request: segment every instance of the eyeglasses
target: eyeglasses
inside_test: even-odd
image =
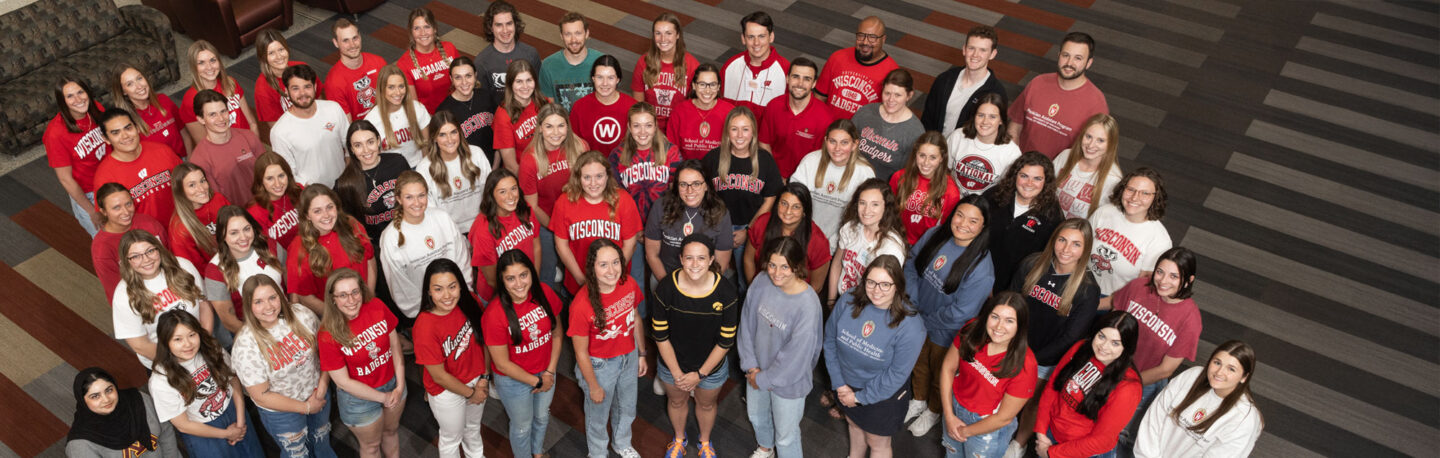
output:
[[[141,253],[134,254],[127,256],[127,260],[131,262],[137,262],[144,258],[150,258],[157,257],[159,252],[157,248],[152,247],[147,250]]]
[[[703,89],[713,89],[719,86],[719,82],[696,82],[694,84],[696,88]]]
[[[677,183],[681,189],[692,189],[702,187],[706,184],[704,181],[695,181],[693,182],[683,182]]]
[[[363,292],[359,289],[355,289],[347,292],[340,292],[334,293],[334,297],[338,299],[363,298]]]
[[[886,36],[883,34],[878,35],[856,32],[856,38],[858,41],[869,42],[877,42]]]
[[[889,292],[896,285],[892,282],[878,282],[871,280],[866,279],[865,284],[866,289],[872,289],[876,290],[880,292]]]
[[[1142,191],[1130,186],[1126,186],[1123,191],[1127,194],[1137,194],[1143,197],[1153,197],[1156,193],[1153,191]]]

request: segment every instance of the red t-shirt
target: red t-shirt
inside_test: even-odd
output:
[[[328,293],[324,288],[328,275],[316,277],[310,269],[308,252],[303,245],[303,238],[296,237],[287,249],[286,272],[285,280],[289,288],[288,292],[305,296],[313,296],[323,300]],[[331,272],[341,268],[351,268],[359,274],[362,281],[366,281],[368,261],[374,257],[374,248],[361,224],[352,218],[349,222],[353,225],[352,231],[363,247],[364,253],[362,259],[351,259],[340,242],[339,234],[336,230],[319,237],[318,241],[327,251],[331,259]]]
[[[252,129],[241,108],[245,102],[243,88],[237,82],[234,87],[235,93],[227,98],[227,106],[230,116],[232,128]],[[200,121],[195,113],[193,102],[198,92],[192,85],[183,96],[179,114],[182,121],[187,124]],[[216,85],[211,89],[224,94],[222,85],[218,79]]]
[[[1134,357],[1136,370],[1143,371],[1160,365],[1167,356],[1194,361],[1199,337],[1202,330],[1202,319],[1197,306],[1191,297],[1174,304],[1167,303],[1148,286],[1150,278],[1143,277],[1135,279],[1114,293],[1112,300],[1114,310],[1126,311],[1136,318],[1141,328]]]
[[[667,121],[671,114],[671,109],[674,104],[688,96],[690,83],[699,64],[694,56],[687,52],[684,57],[684,81],[675,82],[674,63],[662,63],[654,84],[647,86],[644,80],[644,74],[646,66],[646,58],[642,55],[638,60],[632,76],[631,92],[645,92],[645,101],[655,107],[657,128],[661,132],[665,132]]]
[[[930,179],[925,177],[919,177],[915,190],[908,196],[904,198],[900,215],[906,228],[907,244],[911,245],[916,244],[926,231],[940,223],[941,219],[948,218],[950,212],[958,203],[962,196],[958,186],[951,180],[946,179],[945,193],[942,199],[942,208],[931,217],[932,211],[926,203],[929,198],[928,191],[930,184]],[[891,176],[889,184],[891,189],[898,197],[900,181],[904,175],[903,171]]]
[[[1097,113],[1108,113],[1108,105],[1102,92],[1090,80],[1075,90],[1066,91],[1060,88],[1057,73],[1047,73],[1034,77],[1010,106],[1007,117],[1012,121],[1020,123],[1023,127],[1020,137],[1016,141],[1022,151],[1038,151],[1053,159],[1063,150],[1070,147],[1087,119]]]
[[[629,94],[619,93],[617,102],[604,106],[593,93],[576,101],[570,111],[570,127],[576,135],[597,151],[608,152],[618,147],[628,132],[628,111],[637,102]]]
[[[177,257],[189,260],[194,266],[205,266],[213,253],[207,254],[200,249],[196,240],[182,222],[180,216],[177,214],[171,217],[168,227],[169,240],[167,246]],[[216,231],[216,222],[219,210],[223,207],[230,204],[222,194],[215,192],[209,202],[194,210],[196,216],[200,223],[206,226],[208,233],[202,235],[213,238]]]
[[[838,50],[830,55],[816,81],[815,91],[826,96],[829,105],[834,109],[837,116],[849,118],[862,106],[880,101],[882,83],[889,72],[900,67],[889,54],[879,61],[868,65],[860,63],[856,57],[856,48],[850,47]]]
[[[257,121],[275,123],[293,104],[287,94],[285,82],[273,79],[278,90],[271,87],[263,75],[257,77],[254,87],[254,94],[256,102],[255,106]],[[324,87],[317,84],[315,98],[316,100],[324,98]],[[286,68],[300,65],[308,65],[304,62],[289,61]],[[319,80],[323,80],[322,76]]]
[[[361,65],[356,69],[351,69],[338,61],[330,69],[325,81],[325,91],[333,101],[338,102],[346,113],[350,115],[352,121],[360,120],[375,106],[376,102],[378,70],[387,64],[384,59],[376,55],[362,52]]]
[[[537,302],[530,298],[521,303],[514,304],[514,309],[522,336],[518,345],[512,345],[511,329],[504,306],[497,301],[488,306],[482,317],[482,335],[486,346],[507,346],[510,360],[529,374],[536,374],[548,369],[552,348],[552,331],[560,324],[559,316],[564,313],[564,306],[554,292],[542,282],[541,286],[554,315],[554,325]],[[492,370],[498,375],[504,375],[492,359]]]
[[[600,238],[607,238],[622,246],[624,241],[630,239],[643,230],[643,222],[632,198],[625,191],[620,191],[613,216],[610,207],[604,202],[592,204],[582,197],[573,202],[566,198],[557,199],[549,228],[555,235],[556,243],[568,242],[568,246],[578,262],[583,262],[588,253],[589,245]],[[574,294],[580,286],[571,275],[567,275],[565,281],[566,288]]]
[[[110,146],[105,140],[101,127],[94,124],[93,119],[88,115],[77,122],[80,132],[72,133],[66,127],[60,113],[48,123],[42,138],[46,151],[48,164],[53,168],[72,166],[71,174],[84,193],[92,193],[101,183],[95,183],[94,179],[98,165],[111,150]]]
[[[836,118],[831,110],[817,100],[812,98],[798,115],[790,109],[788,96],[774,98],[765,108],[759,128],[758,141],[770,145],[772,153],[783,177],[788,179],[803,158],[809,153],[820,149],[823,145],[827,128]]]
[[[168,223],[174,214],[174,200],[171,190],[171,170],[181,162],[170,149],[162,144],[140,141],[141,150],[136,160],[129,162],[123,162],[110,155],[100,162],[95,171],[94,182],[100,185],[110,182],[115,182],[124,186],[130,191],[137,212],[148,215],[159,221]]]
[[[1120,433],[1132,418],[1140,401],[1142,390],[1139,374],[1132,369],[1128,371],[1124,379],[1113,388],[1104,406],[1100,408],[1096,420],[1092,420],[1075,410],[1106,367],[1093,357],[1088,364],[1079,371],[1067,382],[1063,393],[1057,392],[1051,383],[1046,384],[1037,412],[1035,431],[1037,435],[1051,433],[1057,442],[1049,448],[1051,458],[1077,458],[1088,457],[1108,451],[1115,447]],[[1090,339],[1084,339],[1072,346],[1056,365],[1056,373],[1068,363],[1081,345],[1091,345]]]
[[[416,365],[442,365],[446,372],[455,377],[464,383],[474,379],[485,372],[485,348],[477,343],[473,327],[464,314],[458,308],[443,316],[428,312],[421,313],[417,318],[412,329]],[[434,381],[428,370],[423,370],[422,378],[426,392],[431,395],[437,395],[445,391],[444,387]]]
[[[520,249],[533,261],[535,257],[535,239],[539,225],[533,214],[523,225],[517,214],[512,213],[508,216],[497,218],[501,226],[501,237],[497,239],[490,232],[488,219],[482,214],[476,217],[472,225],[472,230],[468,235],[472,250],[471,262],[474,267],[493,266],[498,262],[499,255],[511,249]],[[484,275],[478,275],[476,279],[476,289],[481,299],[487,301],[491,300],[496,292],[494,285],[490,285]]]
[[[695,106],[692,100],[682,99],[674,103],[669,121],[664,132],[671,143],[679,147],[683,159],[700,160],[711,150],[719,147],[724,130],[724,120],[735,106],[730,102],[720,98],[711,109],[702,111]]]
[[[539,173],[538,164],[532,152],[517,150],[519,169],[519,174],[518,184],[524,195],[537,195],[537,203],[541,210],[552,216],[555,203],[563,193],[562,188],[568,181],[571,174],[566,153],[563,148],[550,151],[546,153],[547,167],[546,175],[542,178]]]
[[[152,104],[145,109],[135,112],[148,127],[151,133],[141,140],[168,145],[179,157],[185,157],[187,151],[181,133],[183,125],[180,114],[180,110],[168,95],[162,94],[156,94],[158,104]]]
[[[957,402],[966,409],[981,415],[991,415],[997,412],[1005,394],[1020,398],[1028,399],[1033,397],[1037,378],[1037,363],[1032,351],[1024,347],[1025,357],[1021,371],[1009,378],[998,378],[994,373],[999,372],[1008,351],[988,356],[988,350],[982,347],[974,354],[974,361],[960,361],[952,385],[952,392]],[[958,350],[963,344],[963,337],[957,333],[952,345]]]
[[[122,257],[118,254],[120,240],[124,233],[111,233],[102,229],[93,237],[91,250],[92,261],[96,274],[105,291],[105,297],[107,301],[111,300],[114,290],[121,280],[119,270]],[[142,229],[154,235],[163,243],[168,239],[165,227],[152,217],[137,212],[133,217],[130,229]]]
[[[452,60],[460,56],[453,44],[449,42],[439,42],[440,46],[427,53],[419,53],[411,49],[394,61],[403,72],[408,83],[414,87],[418,99],[432,114],[451,91],[451,84],[449,67]],[[441,47],[443,47],[445,58],[441,58]]]
[[[399,319],[378,299],[373,298],[362,306],[356,318],[348,321],[348,325],[352,335],[352,344],[348,347],[341,347],[330,333],[322,328],[317,334],[317,342],[321,371],[330,371],[345,368],[349,377],[370,387],[377,388],[386,384],[396,375],[391,348],[390,334],[395,331]]]
[[[272,209],[268,211],[256,203],[251,203],[247,208],[247,212],[258,221],[271,246],[290,247],[298,232],[300,217],[294,205],[287,196],[282,196],[282,198],[271,203]]]
[[[595,326],[595,314],[589,298],[588,288],[594,285],[588,285],[579,291],[569,307],[569,326],[567,334],[572,337],[588,337],[588,352],[590,357],[606,359],[628,354],[636,349],[634,331],[637,318],[637,304],[644,299],[636,281],[627,274],[622,274],[621,283],[609,294],[601,294],[600,300],[604,307],[605,325],[603,329]]]
[[[812,222],[807,250],[808,269],[813,271],[830,262],[832,255],[829,242],[818,225]],[[757,216],[755,223],[748,228],[748,247],[746,251],[751,253],[756,262],[757,270],[763,267],[763,263],[761,258],[764,234],[770,219],[770,211]]]
[[[629,166],[620,165],[620,150],[616,149],[610,152],[607,158],[621,185],[635,200],[640,215],[648,215],[652,203],[659,200],[661,196],[668,187],[676,168],[681,160],[678,149],[674,144],[670,145],[663,158],[657,158],[651,149],[638,150],[632,157]]]
[[[507,148],[514,148],[519,155],[528,147],[538,129],[537,107],[533,100],[522,112],[519,119],[512,121],[505,107],[499,107],[496,112],[493,125],[494,135],[493,145],[495,150]]]

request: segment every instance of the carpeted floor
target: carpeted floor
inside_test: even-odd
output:
[[[1163,171],[1171,198],[1165,222],[1173,240],[1201,254],[1196,298],[1204,317],[1201,359],[1221,341],[1238,337],[1256,346],[1261,363],[1253,384],[1267,424],[1255,456],[1430,456],[1440,445],[1440,209],[1440,10],[1435,3],[1314,1],[1088,0],[596,0],[516,0],[528,27],[524,39],[547,55],[559,49],[558,18],[572,8],[591,17],[593,48],[615,55],[630,69],[649,36],[649,21],[664,9],[681,15],[690,51],[702,60],[719,61],[739,51],[738,17],[757,9],[769,11],[777,22],[777,47],[784,56],[819,59],[852,43],[854,26],[865,16],[880,15],[889,25],[887,50],[927,89],[934,76],[959,60],[965,30],[980,22],[1001,30],[1000,56],[991,66],[1014,96],[1029,77],[1054,70],[1055,43],[1067,31],[1087,31],[1099,41],[1091,74],[1121,122],[1121,167],[1151,166]],[[68,388],[78,367],[110,366],[125,386],[139,385],[145,374],[125,348],[110,338],[109,313],[89,265],[88,240],[74,223],[49,167],[34,159],[0,178],[0,284],[0,349],[0,412],[0,456],[60,456],[73,405]],[[400,55],[407,37],[403,23],[409,8],[425,4],[437,13],[442,37],[472,56],[484,47],[480,14],[488,2],[461,0],[393,0],[358,18],[369,51],[391,60]],[[582,395],[568,374],[558,386],[547,444],[555,457],[584,456]],[[732,383],[724,397],[714,437],[720,456],[747,456],[755,442]],[[649,393],[645,378],[633,432],[644,456],[659,456],[671,433],[662,398]],[[801,427],[809,456],[844,456],[845,426],[827,417],[810,398]],[[435,426],[421,394],[410,395],[402,433],[403,456],[434,456]],[[289,29],[292,56],[325,71],[336,60],[327,18],[305,30]],[[485,436],[488,456],[509,457],[503,408],[487,406]],[[925,437],[896,436],[895,455],[915,458],[941,456],[936,429]],[[232,62],[230,70],[249,91],[257,70],[252,53]],[[341,426],[336,432],[344,455],[354,453]],[[419,371],[411,366],[411,386],[419,387]]]

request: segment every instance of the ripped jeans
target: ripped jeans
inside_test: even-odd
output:
[[[995,431],[985,434],[968,437],[965,442],[956,441],[943,431],[944,426],[941,422],[942,429],[941,436],[947,458],[999,458],[1003,457],[1013,434],[1017,430],[1018,420],[1012,419],[1008,424]],[[956,400],[952,399],[952,406],[955,414],[965,425],[972,425],[982,420],[985,416],[978,415],[964,408]]]
[[[331,426],[329,421],[330,417],[331,400],[327,393],[327,403],[317,412],[307,415],[299,413],[274,411],[263,408],[258,408],[260,420],[281,450],[283,456],[287,458],[337,458],[330,444]]]

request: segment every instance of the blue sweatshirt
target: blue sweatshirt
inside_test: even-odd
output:
[[[751,282],[742,311],[738,345],[742,372],[758,367],[761,371],[755,379],[760,390],[772,391],[776,395],[789,399],[804,398],[812,389],[812,374],[820,354],[822,325],[820,300],[814,291],[808,287],[796,294],[786,294],[774,285],[766,273],[762,272]]]
[[[831,390],[847,384],[855,391],[856,400],[861,404],[873,404],[894,395],[902,387],[908,387],[908,382],[924,341],[924,324],[918,316],[907,316],[894,328],[889,327],[892,312],[871,305],[864,308],[859,317],[853,317],[854,295],[847,293],[842,296],[826,323],[823,353],[831,380]]]
[[[923,266],[919,266],[923,276],[916,272],[919,253],[924,244],[938,232],[938,226],[928,230],[910,249],[908,262],[904,267],[907,294],[914,303],[924,321],[927,336],[931,343],[942,347],[949,346],[964,323],[975,316],[990,293],[994,283],[994,272],[988,251],[977,260],[974,268],[953,293],[947,294],[943,291],[945,282],[952,268],[967,268],[954,263],[966,250],[952,241],[943,243],[933,258]]]

